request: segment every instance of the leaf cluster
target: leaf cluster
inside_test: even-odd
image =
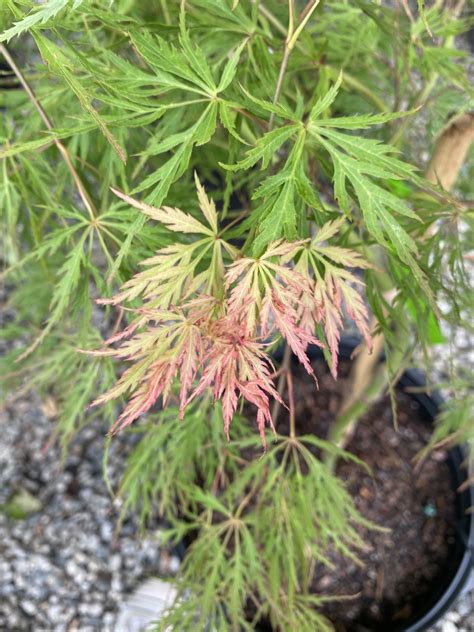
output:
[[[223,445],[216,434],[215,423],[221,413],[218,407],[204,419],[191,410],[186,413],[182,428],[169,432],[169,409],[160,413],[158,423],[140,428],[141,439],[129,456],[119,493],[125,496],[125,509],[139,511],[142,519],[149,520],[160,507],[170,524],[166,537],[174,541],[189,543],[179,580],[177,602],[156,629],[166,629],[166,625],[180,625],[182,629],[253,629],[256,621],[268,620],[279,629],[330,630],[330,624],[316,611],[326,597],[312,594],[311,583],[322,564],[331,567],[330,552],[335,550],[354,559],[363,543],[363,530],[376,527],[367,522],[357,511],[349,494],[341,482],[318,457],[319,451],[343,458],[355,458],[314,436],[278,437],[261,459],[253,458],[259,449],[257,438],[249,438],[248,422],[243,416],[236,419],[236,439],[228,446]],[[172,448],[177,441],[184,442],[182,452]],[[152,452],[155,459],[146,458]]]

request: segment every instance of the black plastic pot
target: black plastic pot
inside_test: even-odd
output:
[[[456,561],[453,572],[444,576],[444,580],[433,587],[432,598],[417,614],[411,623],[403,628],[404,632],[415,632],[428,631],[444,614],[448,612],[456,599],[467,585],[472,575],[474,568],[474,513],[468,513],[468,509],[474,507],[474,489],[472,486],[461,492],[457,492],[457,520],[456,529],[457,533],[456,548],[454,554]],[[460,447],[454,447],[449,452],[449,464],[452,476],[453,488],[457,490],[460,485],[465,482],[468,476],[466,469],[462,465],[465,460],[465,451]],[[429,395],[422,393],[409,393],[417,401],[423,414],[432,422],[436,416],[443,401],[439,393],[433,392]],[[412,369],[405,372],[398,385],[402,389],[425,386],[426,382],[422,372]]]
[[[457,538],[451,567],[432,588],[431,598],[420,606],[410,621],[393,630],[404,632],[428,632],[436,622],[448,612],[456,599],[463,591],[472,577],[474,570],[474,513],[468,513],[468,509],[474,506],[474,487],[470,486],[462,492],[457,492],[457,521],[456,526]],[[423,392],[408,392],[406,393],[417,402],[420,408],[420,414],[432,425],[443,402],[441,395],[435,391],[431,391],[429,395]],[[462,465],[465,460],[465,450],[461,447],[455,447],[449,450],[449,464],[451,472],[453,489],[457,490],[468,478],[468,472]],[[397,387],[402,390],[426,386],[425,376],[420,370],[409,369],[402,375]],[[340,356],[349,359],[359,341],[355,337],[343,339],[340,346]],[[321,351],[317,348],[309,352],[311,358],[321,357]]]

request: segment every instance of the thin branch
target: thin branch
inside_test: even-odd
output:
[[[27,81],[23,74],[8,51],[4,44],[0,44],[0,52],[4,57],[17,77],[21,84],[40,116],[48,131],[53,131],[53,126],[51,122]],[[81,179],[72,162],[69,154],[66,148],[58,138],[51,139],[56,145],[60,152],[69,170],[76,185],[79,194],[92,220],[96,218],[97,212],[91,199],[83,184]]]
[[[288,370],[290,365],[291,353],[291,349],[287,343],[285,347],[283,358],[279,371],[280,372],[279,379],[277,386],[277,390],[280,395],[282,395],[283,390],[285,383]],[[272,409],[271,414],[272,418],[275,428],[277,427],[277,422],[281,404],[275,399]]]
[[[319,4],[320,0],[310,0],[305,7],[300,18],[300,22],[298,26],[292,35],[288,44],[289,49],[292,50],[296,43],[301,33],[305,27],[311,16]]]
[[[288,22],[288,28],[286,34],[285,48],[276,85],[273,101],[274,105],[278,103],[281,93],[284,78],[287,68],[290,54],[296,43],[299,36],[307,23],[313,12],[319,4],[320,0],[310,0],[303,11],[299,25],[295,29],[295,19],[294,0],[288,0],[288,11],[289,15]],[[273,126],[275,115],[272,111],[269,122],[269,131]]]
[[[391,110],[385,102],[362,83],[345,71],[342,72],[342,82],[349,88],[353,88],[365,96],[369,100],[382,112],[387,112]],[[287,31],[283,24],[278,19],[261,1],[258,5],[258,11],[263,16],[282,34],[286,36]],[[317,62],[317,66],[324,66],[334,76],[331,78],[336,79],[339,75],[340,69],[337,69],[330,65],[325,63]],[[302,53],[309,54],[308,49],[300,42],[296,42],[295,45]],[[302,18],[305,14],[306,8],[302,12]]]
[[[296,437],[295,418],[295,414],[294,395],[292,374],[289,366],[286,373],[287,380],[289,405],[290,415],[290,424],[289,422],[290,431],[289,435],[292,439]]]
[[[284,53],[277,81],[273,102],[274,106],[277,103],[280,97],[284,78],[286,71],[290,54],[290,50],[286,44]],[[276,113],[272,112],[270,117],[269,124],[269,132],[273,127],[275,114]]]

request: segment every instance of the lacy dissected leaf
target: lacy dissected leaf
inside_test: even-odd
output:
[[[276,329],[287,342],[309,374],[313,375],[314,373],[306,353],[308,344],[322,345],[310,332],[298,326],[299,316],[299,308],[305,300],[311,302],[312,298],[310,282],[296,271],[275,261],[275,259],[288,253],[289,248],[294,250],[297,246],[280,241],[269,246],[265,253],[259,258],[243,258],[230,265],[226,276],[226,286],[230,291],[228,303],[228,311],[235,320],[243,324],[246,331],[253,335],[260,333],[263,337],[271,336]]]
[[[350,268],[364,269],[371,266],[355,250],[324,244],[339,232],[345,220],[342,218],[325,224],[311,241],[288,250],[288,257],[299,256],[296,269],[302,276],[311,279],[313,295],[313,301],[303,300],[301,307],[301,323],[307,331],[313,332],[317,323],[323,323],[326,340],[332,357],[331,372],[337,377],[337,364],[341,331],[344,323],[342,305],[343,300],[348,314],[366,340],[369,350],[372,346],[368,310],[357,288],[364,285],[361,279],[351,272]]]
[[[37,33],[34,37],[43,58],[52,72],[62,77],[65,82],[76,96],[81,106],[91,117],[95,122],[122,162],[126,163],[126,154],[124,150],[110,131],[104,120],[97,111],[93,105],[94,96],[87,91],[81,82],[77,79],[72,70],[75,65],[65,54],[61,48],[49,39]]]
[[[13,37],[18,36],[36,26],[44,24],[55,17],[63,8],[69,5],[74,9],[78,8],[82,4],[83,0],[49,0],[41,5],[34,11],[30,13],[17,22],[11,27],[0,34],[0,42],[12,40]]]
[[[247,169],[251,167],[261,160],[263,169],[267,167],[275,153],[298,129],[299,125],[288,125],[268,132],[257,140],[255,147],[248,151],[245,158],[234,165],[222,165],[227,169],[234,171],[243,169]]]
[[[280,396],[274,387],[271,375],[271,364],[263,346],[250,337],[244,326],[232,317],[227,317],[214,323],[211,329],[211,338],[201,379],[191,398],[197,396],[209,387],[213,388],[214,398],[221,401],[224,421],[224,432],[229,436],[230,423],[236,410],[240,396],[257,408],[257,423],[263,445],[265,448],[265,424],[268,423],[274,430],[269,405],[269,396],[283,403]]]
[[[285,181],[281,187],[276,198],[263,219],[260,223],[258,235],[253,245],[253,252],[258,253],[265,245],[277,240],[284,234],[289,238],[296,238],[296,232],[295,185],[294,179],[290,176]]]
[[[269,407],[270,397],[282,401],[272,382],[272,365],[262,345],[249,337],[242,325],[226,317],[211,320],[215,301],[212,297],[202,297],[172,312],[146,309],[137,310],[135,319],[132,324],[106,341],[104,349],[92,353],[96,355],[108,355],[133,363],[123,374],[115,386],[91,404],[98,405],[125,395],[130,399],[111,430],[118,430],[128,425],[150,409],[160,397],[166,407],[175,378],[179,378],[180,417],[183,417],[186,406],[206,389],[212,387],[215,399],[221,402],[224,421],[224,429],[228,437],[231,421],[240,397],[257,407],[257,422],[263,445],[265,445],[265,424],[273,426]],[[118,342],[118,349],[110,348]],[[200,375],[195,387],[194,381]]]
[[[219,92],[224,91],[232,82],[235,76],[239,62],[241,54],[248,42],[247,37],[235,50],[230,52],[229,58],[223,70],[217,90]]]
[[[296,239],[297,234],[298,214],[296,201],[298,197],[311,206],[322,207],[311,187],[309,181],[301,167],[300,162],[304,148],[306,131],[296,124],[273,130],[258,140],[254,149],[247,151],[247,158],[235,165],[225,165],[227,169],[235,170],[251,166],[261,159],[263,168],[267,167],[270,160],[274,158],[275,151],[297,132],[296,140],[289,153],[285,164],[278,173],[267,177],[253,194],[252,199],[263,199],[262,205],[250,220],[257,229],[257,235],[252,245],[252,251],[256,256],[269,244],[283,238],[290,240]]]
[[[206,95],[216,91],[215,83],[202,51],[190,42],[188,38],[182,36],[180,41],[181,47],[177,48],[158,36],[154,36],[147,32],[132,31],[130,36],[137,51],[155,73],[158,82],[164,87],[184,90]]]
[[[125,427],[151,408],[161,395],[165,406],[175,378],[179,373],[181,387],[180,392],[180,410],[184,411],[192,383],[203,357],[203,344],[200,323],[201,313],[194,314],[191,306],[189,310],[161,311],[154,309],[138,310],[136,318],[132,324],[119,334],[104,342],[109,346],[120,340],[120,346],[116,349],[106,349],[92,353],[99,355],[111,355],[134,363],[123,374],[114,387],[91,404],[98,405],[126,394],[130,397],[129,402],[113,426],[112,431]]]
[[[154,256],[143,261],[141,265],[146,266],[147,270],[138,273],[125,283],[121,291],[110,299],[102,299],[98,302],[104,304],[117,304],[133,300],[140,297],[149,302],[151,306],[164,308],[178,303],[181,297],[186,294],[190,285],[194,279],[196,268],[210,248],[205,240],[200,240],[191,244],[176,244],[164,247]]]
[[[148,216],[168,227],[173,232],[201,236],[199,240],[188,243],[175,243],[161,249],[152,257],[141,262],[148,269],[137,274],[124,285],[122,291],[111,299],[103,299],[103,303],[117,304],[140,297],[150,306],[164,308],[178,303],[180,299],[201,286],[205,287],[207,292],[218,289],[222,286],[224,273],[223,251],[235,258],[236,250],[230,244],[218,238],[218,219],[214,202],[208,198],[196,174],[195,176],[196,187],[200,207],[205,223],[191,215],[176,208],[167,207],[157,208],[136,200],[128,195],[113,189],[116,195]],[[197,276],[196,269],[205,260],[209,260],[209,264]]]
[[[198,220],[189,214],[184,212],[179,209],[165,206],[162,208],[157,208],[136,200],[129,196],[115,189],[111,190],[120,198],[141,211],[150,217],[166,225],[171,230],[175,232],[179,232],[195,234],[203,234],[209,236],[214,234],[212,228],[206,227]]]
[[[281,241],[272,244],[259,259],[243,258],[228,266],[225,289],[230,293],[224,304],[215,296],[206,296],[198,291],[195,298],[180,307],[183,291],[176,287],[176,271],[182,261],[176,245],[165,248],[152,259],[153,268],[133,278],[113,301],[118,302],[140,297],[146,306],[136,311],[136,318],[128,327],[108,340],[105,349],[96,353],[114,356],[133,363],[124,373],[115,387],[94,403],[98,404],[127,394],[132,397],[114,427],[122,427],[131,423],[150,408],[161,395],[165,405],[175,378],[179,376],[180,388],[180,408],[182,412],[188,403],[208,388],[213,388],[214,399],[221,401],[226,435],[240,398],[257,407],[257,425],[264,444],[266,424],[273,425],[270,410],[270,398],[282,401],[272,382],[271,364],[260,339],[265,340],[278,334],[283,337],[310,375],[315,375],[306,351],[309,344],[322,345],[311,332],[298,324],[303,303],[311,303],[314,312],[318,306],[310,281],[289,266],[280,264],[290,250],[298,249],[299,245]],[[217,228],[215,208],[197,182],[201,207],[210,224]],[[181,212],[175,217],[168,217],[167,221],[171,227],[177,222],[188,222]],[[189,246],[184,246],[189,265],[193,266]],[[187,287],[198,289],[200,274]],[[164,210],[152,209],[155,216],[161,217]],[[116,350],[109,348],[116,343],[121,344]],[[170,304],[173,297],[176,301],[176,308]],[[195,379],[198,385],[193,389]]]
[[[415,168],[392,156],[393,148],[376,140],[359,137],[337,131],[333,129],[337,124],[337,119],[329,119],[330,125],[325,127],[325,120],[321,119],[309,126],[310,132],[316,140],[330,155],[334,169],[333,181],[335,195],[345,213],[350,214],[352,194],[346,186],[351,183],[368,231],[383,246],[393,250],[396,254],[411,270],[415,278],[434,305],[434,299],[424,273],[417,262],[418,250],[414,241],[397,219],[397,215],[417,220],[417,216],[405,202],[381,186],[376,180],[381,179],[411,179],[415,177]],[[348,119],[343,120],[344,127],[348,127]],[[366,116],[364,125],[369,123]]]
[[[335,196],[346,214],[350,214],[352,194],[347,188],[348,182],[352,185],[357,201],[363,215],[368,232],[384,247],[391,248],[404,263],[409,266],[416,280],[426,293],[435,309],[433,296],[425,275],[417,261],[418,251],[415,243],[396,216],[418,219],[416,215],[404,201],[387,190],[376,181],[383,179],[396,179],[417,180],[416,168],[394,157],[395,148],[374,139],[370,139],[338,131],[336,128],[351,130],[365,128],[404,116],[412,115],[414,111],[334,118],[317,118],[335,100],[341,81],[341,76],[336,83],[321,100],[316,103],[310,115],[308,129],[313,138],[329,153],[334,167],[334,188]]]
[[[147,175],[133,190],[133,194],[153,188],[147,197],[147,201],[157,205],[161,204],[170,190],[171,186],[188,168],[194,146],[206,145],[215,133],[219,106],[217,101],[210,101],[192,125],[182,131],[171,134],[158,135],[151,138],[146,149],[142,153],[143,157],[163,155],[174,149],[174,154],[157,169]]]

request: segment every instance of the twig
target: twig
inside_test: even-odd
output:
[[[53,131],[53,126],[46,113],[34,93],[23,74],[8,51],[4,44],[0,44],[0,51],[9,65],[17,77],[28,96],[38,112],[48,131]],[[52,138],[60,152],[72,176],[80,196],[92,220],[96,218],[97,212],[91,199],[84,186],[80,177],[73,164],[66,148],[58,138]]]
[[[290,53],[290,49],[286,46],[285,47],[284,53],[281,65],[275,91],[273,102],[274,106],[278,101],[280,96],[283,83],[284,76],[286,72],[287,67]],[[275,114],[276,113],[272,112],[270,117],[269,124],[269,130],[273,129]]]
[[[118,306],[117,309],[117,317],[112,329],[111,336],[114,336],[117,332],[120,326],[123,319],[125,313],[123,308]]]
[[[365,96],[369,100],[382,112],[386,112],[391,110],[385,102],[362,83],[353,77],[344,70],[342,73],[342,82],[349,88],[353,88]],[[261,1],[258,5],[258,11],[282,34],[286,36],[287,31],[283,24],[266,7]],[[317,62],[317,65],[322,65],[331,72],[332,78],[336,79],[341,71],[326,63]],[[300,42],[296,42],[295,45],[302,53],[309,54],[308,49]],[[306,8],[302,14],[305,14]]]
[[[288,27],[286,35],[285,48],[276,85],[273,101],[274,105],[278,103],[281,93],[284,78],[287,68],[290,54],[297,42],[298,38],[312,14],[321,0],[309,0],[302,13],[299,24],[295,29],[295,21],[294,0],[288,0],[288,13],[289,11]],[[275,113],[272,111],[269,121],[269,131],[273,126]]]
[[[293,382],[292,377],[291,370],[292,369],[288,368],[286,373],[288,388],[288,394],[290,414],[290,424],[289,422],[290,429],[290,438],[294,439],[296,435],[295,426],[295,410],[294,399]]]
[[[283,358],[279,371],[280,372],[279,379],[277,386],[277,391],[281,396],[283,389],[285,383],[286,377],[290,363],[291,355],[291,349],[287,343],[285,347]],[[277,400],[275,400],[272,409],[271,414],[274,425],[276,429],[281,403]]]

